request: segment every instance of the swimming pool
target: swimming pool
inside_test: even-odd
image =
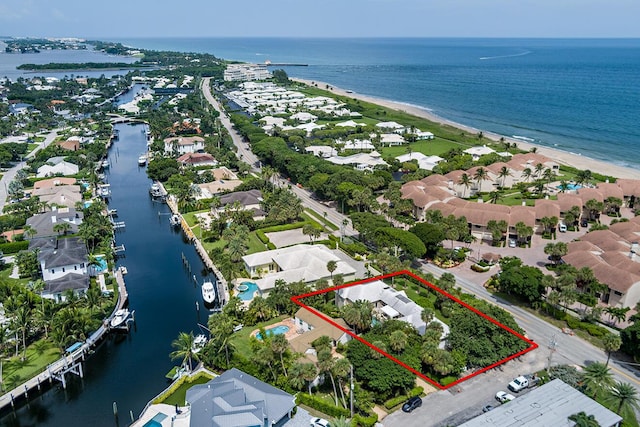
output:
[[[106,257],[103,255],[96,255],[95,257],[96,263],[94,266],[96,273],[101,273],[107,270],[108,267]]]
[[[269,336],[278,335],[282,335],[289,331],[291,329],[287,326],[283,325],[278,325],[278,326],[268,329],[265,330],[266,335],[269,337]],[[262,340],[262,334],[257,332],[256,337],[258,340]]]
[[[162,427],[162,421],[168,417],[166,414],[162,413],[158,413],[150,420],[143,425],[143,427]]]
[[[237,296],[244,301],[251,301],[254,297],[256,292],[260,293],[257,284],[253,282],[242,282],[238,289],[239,291]]]
[[[570,183],[566,183],[568,184],[565,184],[565,189],[568,190],[577,190],[583,188],[583,186],[579,184]],[[560,185],[559,185],[555,188],[562,190],[564,186]]]

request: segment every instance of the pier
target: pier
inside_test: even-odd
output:
[[[52,384],[54,380],[60,381],[65,389],[67,384],[67,374],[73,374],[83,378],[84,374],[82,364],[86,357],[111,329],[109,326],[111,321],[117,310],[124,308],[128,301],[128,294],[124,280],[122,269],[118,268],[114,272],[119,291],[117,303],[112,313],[97,330],[92,333],[84,342],[78,342],[66,349],[65,353],[61,358],[47,366],[43,371],[34,377],[22,384],[0,396],[0,410],[10,405],[14,409],[17,400],[22,398],[29,399],[29,393],[36,391],[39,392],[43,386]]]

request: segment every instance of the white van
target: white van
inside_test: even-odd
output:
[[[563,233],[567,231],[567,226],[565,224],[561,223],[562,224],[559,224],[558,228],[560,232],[564,232]]]

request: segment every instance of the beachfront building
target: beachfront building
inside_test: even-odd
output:
[[[253,426],[266,427],[280,427],[286,424],[293,415],[293,411],[295,407],[295,397],[235,368],[232,368],[206,383],[191,386],[186,393],[186,400],[190,408],[189,415],[189,426],[200,427]]]
[[[396,161],[397,160],[402,163],[415,161],[417,164],[419,169],[422,169],[430,171],[440,162],[444,161],[444,159],[440,157],[435,155],[427,156],[421,153],[417,152],[412,152],[410,153],[404,154],[396,157]]]
[[[336,305],[340,308],[359,300],[363,300],[373,303],[375,316],[380,320],[389,319],[395,319],[406,322],[412,325],[420,335],[424,334],[427,326],[426,322],[422,319],[421,315],[423,308],[408,298],[405,292],[396,290],[382,281],[381,280],[346,287],[336,290]],[[448,326],[444,324],[446,333],[448,336]]]
[[[307,245],[301,244],[242,256],[246,271],[251,278],[258,278],[254,281],[264,295],[274,287],[276,281],[282,280],[288,283],[300,281],[307,283],[313,283],[322,279],[328,280],[334,275],[342,275],[345,282],[353,279],[357,270],[343,260],[330,249],[323,245]],[[336,262],[337,268],[333,273],[328,271],[327,264],[330,260]]]
[[[495,150],[485,145],[481,146],[475,146],[464,150],[463,152],[471,155],[474,162],[479,160],[481,156],[493,153],[495,153]]]
[[[55,237],[49,238],[34,239],[30,241],[29,250],[36,251],[38,260],[40,264],[45,287],[41,292],[41,297],[52,299],[58,302],[64,301],[66,292],[71,291],[78,295],[84,294],[89,287],[88,262],[88,253],[85,245],[79,238],[75,237],[60,239]]]
[[[228,64],[223,75],[224,81],[242,81],[265,80],[270,79],[272,76],[265,64]]]
[[[164,139],[164,149],[165,153],[181,155],[188,153],[195,153],[204,150],[204,145],[205,141],[204,138],[198,136],[186,137],[181,137],[171,137]]]

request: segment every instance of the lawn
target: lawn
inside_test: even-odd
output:
[[[255,231],[249,233],[248,242],[248,247],[247,254],[250,254],[260,252],[267,250],[267,248],[260,240],[257,236]]]
[[[271,325],[279,322],[285,319],[290,316],[282,315],[268,321],[256,324],[257,325],[243,327],[240,331],[234,333],[233,337],[231,341],[235,346],[237,352],[245,356],[252,354],[250,343],[250,335],[254,330],[262,328],[266,328]]]
[[[51,341],[41,340],[32,344],[27,347],[26,357],[24,361],[21,360],[22,350],[17,357],[13,357],[7,361],[3,362],[2,378],[3,382],[3,386],[5,390],[10,390],[29,380],[42,372],[47,366],[60,358],[60,351]]]
[[[193,378],[186,378],[180,385],[180,386],[173,391],[159,402],[156,403],[163,403],[169,405],[176,406],[184,406],[186,398],[186,393],[188,389],[195,385],[204,384],[213,379],[204,373],[201,373]]]
[[[327,220],[319,214],[311,209],[308,208],[304,210],[306,214],[313,219],[324,224],[328,229],[335,231],[339,229],[339,227]]]
[[[418,152],[427,155],[442,155],[453,148],[461,145],[465,148],[470,147],[472,144],[464,144],[455,142],[437,137],[432,140],[422,140],[410,144],[411,150],[413,152]],[[396,157],[404,154],[408,154],[408,146],[404,145],[402,146],[384,147],[380,149],[383,158],[390,157]]]

